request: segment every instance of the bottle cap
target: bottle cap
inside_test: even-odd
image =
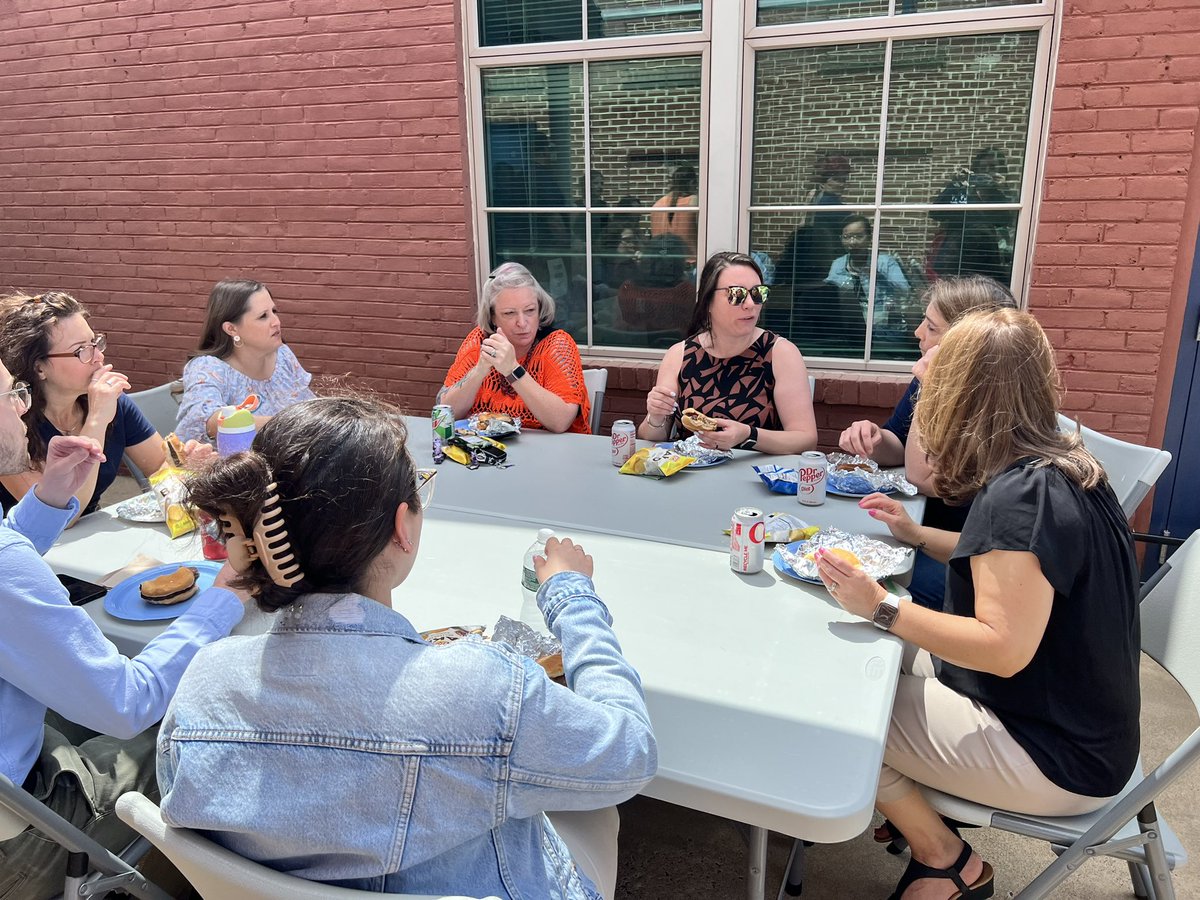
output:
[[[555,536],[554,530],[547,528],[543,528],[538,531],[537,538],[538,542],[543,544]]]

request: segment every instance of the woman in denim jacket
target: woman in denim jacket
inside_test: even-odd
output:
[[[621,654],[607,610],[591,585],[592,559],[570,541],[551,540],[538,564],[538,601],[551,631],[562,640],[567,689],[551,682],[537,663],[496,644],[467,640],[439,648],[425,643],[405,616],[392,609],[393,590],[405,580],[416,560],[433,473],[417,471],[405,447],[406,429],[399,411],[373,400],[319,399],[298,403],[273,417],[257,436],[252,450],[220,461],[191,481],[192,499],[206,513],[223,519],[231,561],[262,610],[280,612],[266,635],[233,638],[200,652],[187,671],[162,726],[158,758],[163,817],[169,824],[199,829],[240,855],[304,878],[367,890],[524,898],[612,898],[616,865],[616,804],[636,794],[656,772],[656,748],[638,675]]]

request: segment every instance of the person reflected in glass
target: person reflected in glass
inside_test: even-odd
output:
[[[747,254],[722,251],[709,258],[702,272],[686,340],[669,347],[659,368],[656,384],[646,397],[647,414],[637,430],[640,438],[659,441],[690,436],[680,423],[680,412],[691,407],[717,420],[718,430],[701,434],[702,444],[715,450],[750,449],[776,454],[796,453],[816,447],[817,431],[805,362],[798,348],[790,341],[758,326],[758,321],[770,291],[755,260]]]
[[[241,404],[251,393],[257,397],[258,405],[254,411],[255,423],[260,427],[272,416],[293,403],[312,398],[313,394],[309,386],[313,377],[301,366],[293,351],[282,341],[282,324],[273,298],[268,288],[260,282],[247,279],[225,279],[215,285],[209,295],[202,334],[195,357],[188,361],[183,370],[183,389],[178,416],[177,432],[182,439],[216,439],[218,414],[223,407]]]
[[[843,220],[840,239],[846,254],[834,260],[825,280],[838,288],[842,295],[858,304],[866,322],[871,274],[870,260],[872,247],[873,227],[871,220],[860,214],[851,214]],[[892,255],[881,251],[877,254],[875,269],[875,298],[872,326],[876,332],[888,329],[893,319],[899,320],[911,289],[899,261]]]
[[[622,653],[592,579],[594,560],[570,539],[551,538],[534,564],[545,628],[561,641],[565,688],[553,683],[539,663],[499,643],[468,639],[441,646],[428,644],[403,612],[405,585],[433,528],[457,528],[426,519],[439,470],[417,470],[408,450],[405,419],[399,410],[376,399],[324,398],[294,405],[272,419],[255,438],[253,448],[218,461],[193,477],[188,487],[193,504],[225,525],[230,565],[238,570],[237,582],[271,618],[270,630],[196,655],[161,725],[158,754],[162,817],[170,825],[196,829],[238,855],[302,878],[371,892],[558,900],[613,900],[617,871],[618,804],[639,792],[657,771],[657,750],[639,677]],[[451,562],[442,550],[440,584],[462,577],[462,591],[493,578],[489,565],[470,552]],[[265,516],[272,522],[271,544],[256,535]]]
[[[1100,463],[1086,450],[1078,433],[1059,431],[1057,415],[1062,388],[1051,345],[1034,317],[1013,309],[971,313],[948,329],[926,375],[914,415],[939,495],[954,503],[972,502],[961,534],[914,523],[896,499],[873,493],[858,503],[906,545],[917,546],[948,565],[946,610],[936,611],[899,599],[859,569],[826,552],[817,554],[818,573],[833,598],[850,613],[872,621],[905,642],[907,649],[897,688],[876,800],[892,838],[903,836],[911,847],[912,859],[893,896],[899,898],[992,897],[992,868],[946,825],[917,786],[925,786],[984,805],[1036,816],[1075,816],[1097,810],[1122,790],[1137,763],[1139,751],[1139,571],[1128,523]]]
[[[688,247],[674,235],[658,235],[648,240],[631,277],[620,286],[617,296],[622,327],[627,330],[647,334],[649,346],[666,346],[684,337],[695,301],[695,281],[688,276]]]
[[[690,264],[694,264],[697,250],[698,214],[694,209],[690,212],[680,213],[675,210],[681,207],[698,207],[698,178],[696,169],[689,165],[676,167],[671,176],[668,192],[653,204],[654,210],[650,215],[650,236],[671,235],[683,241],[688,248]]]
[[[951,506],[936,495],[932,471],[913,424],[913,415],[922,380],[942,338],[950,327],[969,313],[1017,308],[1016,300],[1008,289],[994,280],[980,276],[944,278],[933,283],[924,294],[925,307],[924,318],[915,332],[922,357],[913,368],[914,376],[889,418],[883,425],[867,420],[854,421],[839,436],[839,447],[845,452],[872,459],[884,466],[904,466],[906,476],[927,498],[922,524],[953,532],[960,532],[970,508],[970,502]],[[916,554],[909,590],[915,603],[934,609],[942,609],[945,593],[945,566],[919,549]]]
[[[534,428],[557,432],[589,433],[590,406],[577,345],[567,332],[554,326],[555,302],[524,265],[506,261],[489,274],[480,293],[475,327],[464,339],[438,393],[437,403],[450,405],[457,420],[486,410],[521,418],[523,428]]]
[[[88,310],[72,296],[58,290],[36,295],[14,293],[0,299],[0,356],[15,380],[29,384],[31,402],[25,415],[29,469],[0,475],[0,498],[6,511],[41,481],[49,440],[60,435],[89,437],[103,448],[104,460],[90,469],[79,485],[80,506],[71,521],[98,508],[103,494],[115,480],[125,453],[142,472],[149,474],[161,467],[166,460],[163,439],[126,393],[131,386],[128,377],[106,362],[107,339],[91,329]]]
[[[991,204],[1014,203],[1017,199],[1007,184],[1007,157],[998,147],[986,147],[972,155],[970,168],[957,170],[932,202],[944,208],[930,210],[929,217],[940,226],[931,246],[929,257],[930,273],[933,277],[978,274],[1007,283],[1011,276],[1012,246],[1012,230],[1016,222],[1017,210],[953,210],[954,206],[969,204]]]

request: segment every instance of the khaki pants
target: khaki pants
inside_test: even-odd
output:
[[[118,819],[114,811],[116,799],[127,791],[139,791],[154,799],[158,797],[154,760],[158,726],[153,726],[129,741],[94,734],[60,720],[51,712],[48,716],[42,751],[25,786],[36,799],[109,849],[118,853],[136,837],[132,830]],[[4,900],[41,900],[61,894],[64,884],[67,851],[32,828],[0,844],[0,897]],[[83,738],[77,746],[62,733],[66,731],[76,740]]]
[[[981,804],[1030,815],[1061,816],[1082,814],[1102,807],[1110,798],[1091,798],[1067,791],[1047,779],[1022,747],[1008,733],[993,711],[943,685],[935,676],[930,653],[910,647],[906,651],[894,705],[877,796],[878,802],[889,803],[902,799],[919,784]]]
[[[574,812],[554,812],[546,814],[555,830],[569,850],[576,864],[592,881],[606,900],[614,900],[617,872],[617,847],[619,827],[619,815],[616,807],[607,807],[598,810]]]

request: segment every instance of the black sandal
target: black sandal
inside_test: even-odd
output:
[[[909,846],[906,838],[890,820],[885,819],[873,834],[873,840],[877,843],[887,845],[886,850],[893,855],[901,855]],[[977,827],[966,823],[964,823],[942,816],[942,820],[945,824],[956,836],[961,837],[960,828]]]
[[[964,841],[962,850],[952,867],[944,869],[937,869],[923,864],[913,859],[909,864],[889,900],[901,900],[902,895],[913,882],[927,878],[940,878],[952,880],[960,892],[949,900],[986,900],[994,895],[994,875],[990,864],[984,861],[980,876],[973,884],[967,885],[962,877],[962,870],[969,860],[973,851],[970,845]]]

